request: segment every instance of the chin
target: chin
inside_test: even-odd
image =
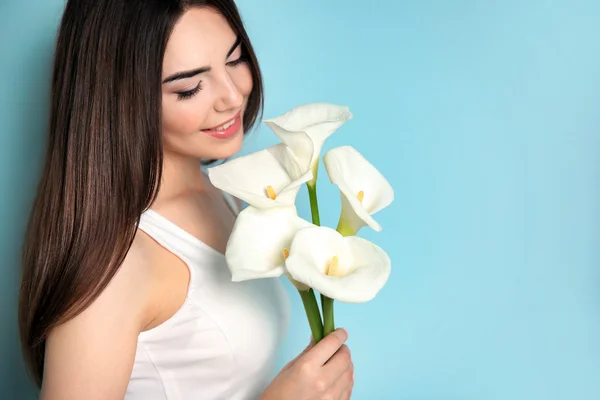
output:
[[[242,148],[244,140],[244,135],[242,129],[234,136],[225,140],[221,139],[209,138],[210,142],[205,146],[203,146],[206,154],[201,157],[207,159],[226,159],[235,156]]]

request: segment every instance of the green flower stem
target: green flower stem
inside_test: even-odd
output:
[[[334,300],[321,294],[321,305],[323,310],[324,332],[325,336],[335,330],[334,315]],[[312,221],[314,225],[320,226],[320,220],[318,204],[316,182],[307,184],[309,195],[312,217]]]
[[[343,212],[340,216],[337,228],[336,229],[341,235],[345,237],[350,236],[354,236],[356,233],[351,227],[349,222],[344,218]]]
[[[320,218],[319,213],[317,196],[316,183],[314,184],[307,184],[309,195],[312,218],[312,221],[314,225],[320,226]]]
[[[321,295],[321,302],[323,310],[324,322],[324,337],[331,333],[335,330],[334,313],[334,300],[322,294]]]
[[[324,320],[324,334],[327,335],[335,330],[334,315],[333,309],[335,308],[333,304],[334,300],[323,295],[321,295],[321,301],[323,310]],[[336,230],[344,237],[352,236],[356,235],[356,233],[349,222],[344,216],[343,210],[339,219],[338,225]]]
[[[319,342],[324,336],[323,325],[319,308],[313,289],[312,288],[307,291],[298,290],[302,299],[312,334],[315,344]]]

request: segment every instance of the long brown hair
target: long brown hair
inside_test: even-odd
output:
[[[41,387],[46,339],[51,329],[75,317],[93,302],[114,276],[125,257],[134,238],[140,216],[152,203],[158,192],[162,169],[161,118],[161,81],[163,57],[168,39],[177,20],[189,7],[212,7],[221,13],[241,39],[243,52],[252,72],[254,84],[243,119],[245,132],[249,131],[259,118],[263,108],[263,85],[257,60],[234,0],[68,0],[58,34],[53,70],[49,138],[45,164],[26,234],[22,263],[23,271],[19,303],[20,335],[25,361],[37,385]]]

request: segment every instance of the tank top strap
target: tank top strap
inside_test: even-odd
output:
[[[204,262],[214,258],[221,258],[223,255],[157,212],[149,208],[142,214],[140,219],[139,228],[155,240],[160,245],[189,264],[190,263]]]

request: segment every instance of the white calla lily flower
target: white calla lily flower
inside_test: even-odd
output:
[[[349,303],[360,303],[372,300],[388,280],[391,270],[391,262],[389,256],[379,247],[365,239],[354,236],[344,237],[332,228],[312,226],[299,230],[294,237],[286,263],[286,269],[294,279],[310,287],[331,299]]]
[[[310,183],[314,184],[317,178],[318,162],[323,145],[326,139],[342,125],[352,117],[348,107],[325,103],[308,103],[293,108],[284,114],[274,118],[264,120],[263,122],[272,129],[275,133],[286,145],[290,147],[298,159],[300,164],[311,170],[313,175]]]
[[[260,209],[250,206],[239,213],[228,242],[225,255],[228,266],[232,274],[232,281],[236,282],[253,279],[278,277],[287,272],[284,266],[293,238],[298,230],[313,225],[298,216],[295,206],[279,207],[273,207],[265,209]],[[303,286],[298,289],[307,290],[308,288]]]
[[[352,146],[342,146],[329,150],[323,157],[324,164],[331,182],[339,187],[341,193],[342,209],[338,230],[345,236],[355,235],[361,228],[367,225],[378,232],[382,229],[380,225],[371,215],[388,206],[394,199],[394,190],[385,177]]]
[[[248,155],[240,157],[207,169],[210,181],[216,187],[244,201],[254,207],[262,209],[279,206],[294,206],[297,194],[301,186],[312,178],[312,172],[301,166],[291,149],[284,144],[278,144]]]

